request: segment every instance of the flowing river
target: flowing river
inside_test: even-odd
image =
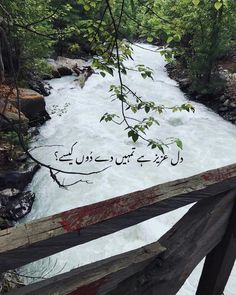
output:
[[[201,104],[193,103],[196,113],[166,111],[161,115],[156,115],[160,125],[152,127],[147,138],[160,138],[164,140],[171,137],[179,137],[183,143],[183,150],[180,154],[184,162],[178,161],[176,145],[166,150],[167,159],[158,165],[154,160],[161,153],[147,147],[145,142],[139,141],[134,144],[128,137],[123,125],[118,125],[99,121],[104,112],[121,114],[120,102],[112,100],[109,92],[110,84],[119,84],[117,75],[112,76],[108,75],[104,78],[94,73],[88,80],[82,90],[74,76],[53,80],[49,83],[53,86],[52,94],[46,99],[47,109],[53,118],[40,128],[40,134],[32,147],[37,147],[31,151],[39,160],[65,170],[85,172],[96,171],[110,166],[110,168],[101,173],[84,177],[58,174],[58,178],[66,184],[71,183],[80,179],[88,180],[89,184],[82,182],[70,187],[66,190],[60,188],[50,177],[48,170],[43,168],[37,173],[30,185],[29,189],[36,193],[37,198],[30,214],[25,218],[24,222],[39,218],[80,206],[89,204],[172,180],[190,176],[211,169],[216,168],[236,162],[236,129],[234,125],[225,121],[219,116]],[[68,250],[31,264],[21,270],[25,274],[35,276],[51,276],[60,272],[64,272],[76,267],[136,248],[155,241],[176,223],[191,206],[187,206],[108,236]],[[134,61],[128,61],[127,65],[131,68],[139,64],[144,64],[154,70],[154,81],[150,79],[144,79],[135,71],[131,71],[123,78],[126,84],[146,100],[153,100],[157,103],[166,106],[180,105],[188,101],[175,82],[169,78],[164,67],[166,63],[160,53],[147,50],[134,46]],[[178,294],[185,295],[195,294],[202,266],[200,262]],[[236,269],[234,269],[226,289],[225,295],[236,295]],[[70,161],[58,161],[60,157],[68,153],[76,141]],[[121,162],[122,156],[131,154],[134,150],[132,158],[126,165]],[[100,155],[100,159],[110,159],[110,162],[94,162]],[[140,163],[137,159],[148,159],[153,161]],[[147,49],[156,50],[154,46],[142,45]]]

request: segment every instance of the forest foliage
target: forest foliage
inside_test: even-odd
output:
[[[15,68],[21,78],[28,69],[39,69],[45,66],[42,59],[59,55],[74,57],[93,55],[93,66],[99,68],[102,76],[109,74],[113,75],[114,70],[118,68],[120,85],[111,85],[111,90],[115,97],[122,103],[122,119],[118,124],[125,123],[129,138],[130,137],[135,141],[142,137],[153,148],[158,147],[162,152],[164,147],[175,142],[180,149],[183,145],[179,139],[172,139],[168,144],[158,140],[146,139],[145,132],[154,124],[159,124],[153,116],[148,116],[149,113],[154,112],[159,114],[168,108],[156,104],[150,100],[144,100],[132,89],[123,83],[122,75],[128,73],[124,61],[132,57],[132,43],[136,41],[143,41],[158,45],[162,48],[161,52],[169,61],[180,60],[187,70],[194,88],[209,92],[214,88],[215,68],[218,59],[236,45],[236,2],[232,0],[99,0],[52,0],[48,1],[40,0],[2,0],[0,7],[2,18],[1,25],[8,37]],[[126,110],[131,110],[134,114],[142,109],[147,114],[145,118],[137,123],[128,119],[126,115]],[[143,78],[152,78],[152,70],[140,64],[137,68]],[[168,107],[172,111],[195,111],[189,103],[178,106]],[[10,68],[6,48],[2,47],[2,54],[6,71]],[[116,122],[117,115],[105,113],[101,120]]]
[[[124,1],[109,0],[113,15],[119,29],[118,36],[119,41],[125,39],[132,43],[137,40],[143,40],[151,43],[155,42],[160,45],[169,45],[172,49],[169,55],[173,54],[183,59],[193,79],[209,82],[216,59],[233,47],[236,41],[236,2],[232,0],[133,0]],[[16,59],[23,66],[32,65],[36,59],[52,55],[55,50],[57,55],[64,54],[74,56],[78,56],[82,54],[95,53],[102,55],[105,51],[109,52],[109,45],[114,41],[115,33],[107,6],[107,1],[103,0],[94,1],[90,0],[52,0],[48,1],[38,0],[2,0],[0,9],[2,17],[10,23],[11,36]],[[120,16],[122,8],[122,16]]]

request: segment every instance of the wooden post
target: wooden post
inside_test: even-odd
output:
[[[204,294],[211,295],[222,295],[223,293],[231,272],[236,258],[236,201],[230,218],[229,223],[224,236],[220,243],[207,255],[202,273],[196,295],[200,295]]]
[[[230,215],[234,204],[235,196],[235,192],[232,191],[224,195],[215,196],[202,200],[192,207],[184,217],[157,242],[135,250],[81,267],[34,284],[10,292],[9,295],[50,295],[54,294],[61,295],[135,295],[172,295],[176,294],[192,271],[203,258],[221,241],[227,227]],[[164,252],[159,256],[162,251]]]

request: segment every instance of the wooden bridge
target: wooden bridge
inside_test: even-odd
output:
[[[26,264],[51,255],[77,245],[96,239],[189,204],[197,202],[169,231],[156,242],[132,251],[93,263],[21,288],[7,293],[14,295],[60,295],[64,294],[77,295],[100,295],[104,294],[121,295],[131,294],[154,295],[172,295],[176,294],[195,267],[205,256],[206,259],[197,290],[196,295],[222,295],[236,257],[236,164],[225,167],[209,171],[187,178],[166,183],[90,205],[74,209],[9,229],[0,231],[0,273],[20,267]]]

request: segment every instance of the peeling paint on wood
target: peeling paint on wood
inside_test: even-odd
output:
[[[74,209],[51,216],[30,222],[30,223],[5,230],[0,231],[0,272],[19,267],[26,264],[83,243],[138,223],[153,217],[180,207],[195,201],[227,191],[236,187],[236,164],[198,174],[191,177],[173,181],[148,188],[144,190],[131,193],[90,205]],[[163,201],[167,202],[178,196],[182,196],[182,200],[187,200],[182,202],[177,201],[175,205],[171,204],[168,211],[166,207],[162,210],[158,207]]]

